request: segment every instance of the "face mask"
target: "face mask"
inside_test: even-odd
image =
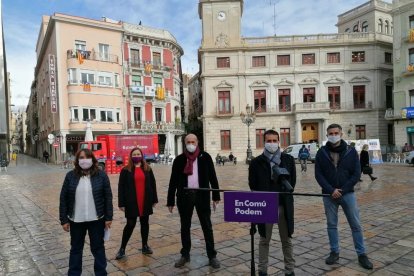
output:
[[[91,167],[93,163],[91,158],[87,159],[79,159],[79,165],[82,169],[86,170],[90,168]]]
[[[135,164],[140,163],[142,160],[142,156],[135,156],[133,157],[132,158],[132,162]]]
[[[196,146],[192,144],[187,144],[186,147],[187,151],[191,153],[195,152],[196,148]]]
[[[339,140],[340,142],[341,138],[338,134],[337,136],[335,135],[331,135],[329,136],[328,137],[328,141],[333,144],[336,144]]]
[[[279,146],[279,143],[265,143],[265,149],[269,152],[273,154],[274,153],[278,150]]]

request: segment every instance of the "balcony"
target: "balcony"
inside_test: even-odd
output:
[[[150,72],[153,70],[170,72],[172,69],[172,67],[166,65],[165,62],[163,65],[161,62],[157,61],[144,61],[139,59],[133,58],[128,60],[128,65],[129,63],[130,68],[139,68],[143,69],[148,72]]]
[[[402,72],[402,75],[405,76],[410,76],[414,75],[414,65],[410,63],[407,67],[405,71]]]
[[[102,52],[89,51],[83,50],[74,50],[70,49],[68,50],[67,51],[67,59],[78,59],[79,64],[81,64],[86,60],[100,61],[103,62],[118,63],[119,59],[117,55],[110,54]]]
[[[297,103],[293,105],[293,111],[296,112],[309,112],[326,111],[330,109],[330,103],[328,102],[307,102],[303,103]]]
[[[136,121],[127,121],[127,125],[129,133],[146,133],[150,134],[159,133],[164,133],[164,134],[169,132],[179,134],[184,134],[185,130],[185,127],[183,123],[177,121],[177,122],[158,122]]]
[[[230,117],[234,116],[234,106],[230,107],[232,108],[224,109],[220,109],[216,107],[216,116],[219,117]]]

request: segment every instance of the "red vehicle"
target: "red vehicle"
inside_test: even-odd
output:
[[[158,140],[158,135],[123,135],[100,135],[96,137],[96,141],[80,142],[80,149],[88,149],[92,150],[99,163],[100,169],[105,169],[105,163],[107,159],[117,160],[118,165],[122,164],[124,158],[129,155],[130,151],[135,147],[141,148],[144,154],[145,159],[152,162],[159,153]]]

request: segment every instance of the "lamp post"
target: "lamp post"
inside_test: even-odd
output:
[[[256,114],[257,113],[253,112],[253,108],[247,104],[246,107],[246,113],[242,112],[240,114],[240,118],[241,116],[242,123],[246,124],[248,128],[248,140],[247,151],[246,164],[250,164],[250,162],[252,158],[252,152],[250,142],[250,131],[249,129],[251,124],[254,123],[254,122],[256,118]]]

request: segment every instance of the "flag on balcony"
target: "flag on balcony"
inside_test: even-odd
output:
[[[83,90],[86,91],[91,91],[91,87],[90,83],[84,83],[83,86]]]
[[[145,73],[147,74],[151,74],[152,68],[152,64],[150,63],[146,63],[144,69]]]
[[[165,88],[161,87],[157,87],[156,90],[156,98],[160,100],[164,100],[165,98]]]
[[[414,42],[414,28],[410,30],[409,39],[410,42]]]
[[[78,50],[77,53],[77,57],[79,64],[83,64],[84,60],[84,58],[81,50]]]

